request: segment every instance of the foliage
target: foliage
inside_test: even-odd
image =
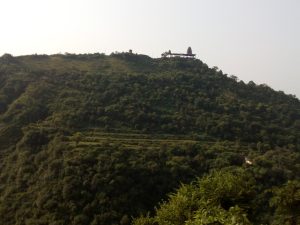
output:
[[[278,187],[274,188],[274,192],[275,194],[273,198],[272,198],[270,202],[271,206],[275,207],[274,224],[280,224],[295,225],[300,223],[300,184],[299,180],[293,180],[295,181],[290,181],[282,187]]]
[[[189,185],[184,185],[174,194],[170,195],[168,202],[164,202],[156,211],[156,216],[151,220],[160,225],[163,224],[177,225],[188,224],[192,225],[205,224],[250,224],[249,220],[247,217],[247,212],[250,211],[251,203],[255,194],[255,183],[251,176],[241,171],[236,171],[237,173],[230,172],[221,170],[204,177]],[[136,219],[133,224],[137,225],[146,224],[151,218],[146,219]]]
[[[97,53],[76,55],[67,53],[52,55],[37,55],[14,57],[8,53],[0,57],[0,224],[50,224],[55,225],[84,224],[130,224],[133,216],[135,224],[207,224],[212,223],[235,224],[298,224],[298,202],[300,171],[300,101],[293,96],[278,92],[265,85],[256,85],[253,81],[246,84],[233,76],[228,76],[216,68],[210,68],[200,60],[178,59],[153,59],[147,56],[125,53],[115,53],[109,56]],[[167,196],[181,185],[177,192]],[[158,209],[153,208],[160,202]]]

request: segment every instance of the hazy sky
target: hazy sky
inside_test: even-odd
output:
[[[0,0],[0,54],[9,53],[16,55],[35,54],[52,54],[61,52],[84,53],[103,52],[109,54],[115,51],[126,51],[131,48],[136,52],[145,54],[158,58],[162,52],[170,49],[175,52],[185,52],[190,45],[199,58],[210,66],[218,66],[223,72],[235,75],[247,82],[251,80],[257,83],[265,83],[277,90],[282,90],[289,94],[295,94],[300,98],[300,0]]]

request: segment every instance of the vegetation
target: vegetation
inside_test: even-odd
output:
[[[66,53],[54,55],[37,55],[14,57],[6,53],[0,59],[0,224],[9,225],[59,225],[156,224],[160,225],[231,224],[300,224],[300,102],[296,97],[275,91],[266,85],[246,84],[235,77],[226,75],[215,67],[211,68],[199,60],[175,58],[169,59],[153,59],[147,56],[126,53],[74,55]]]

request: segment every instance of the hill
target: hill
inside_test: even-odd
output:
[[[252,203],[248,205],[247,217],[250,224],[275,223],[290,214],[280,215],[281,204],[268,204],[276,199],[275,188],[282,190],[288,182],[298,182],[300,173],[300,101],[293,96],[275,91],[266,85],[257,85],[253,82],[245,83],[225,74],[216,68],[209,68],[203,61],[177,58],[167,59],[153,59],[147,56],[122,53],[108,56],[101,54],[89,54],[77,55],[69,54],[20,56],[16,57],[6,54],[0,58],[0,224],[61,224],[130,224],[132,218],[148,212],[155,213],[154,206],[164,199],[182,183],[188,183],[214,171],[243,170],[252,181],[257,194]],[[295,197],[295,206],[299,207],[299,198]]]

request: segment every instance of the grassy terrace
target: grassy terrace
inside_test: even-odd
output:
[[[217,148],[221,151],[232,152],[242,152],[247,151],[248,145],[243,143],[231,142],[227,141],[223,142],[213,141],[205,141],[198,138],[194,136],[184,135],[159,134],[151,135],[153,134],[130,133],[122,133],[106,132],[98,130],[86,130],[88,131],[78,132],[66,137],[65,140],[71,147],[78,149],[82,149],[94,147],[102,147],[106,145],[110,145],[124,147],[130,149],[160,149],[166,147],[171,147],[191,145],[200,145],[209,147],[216,146],[221,144],[224,148],[223,149]]]

